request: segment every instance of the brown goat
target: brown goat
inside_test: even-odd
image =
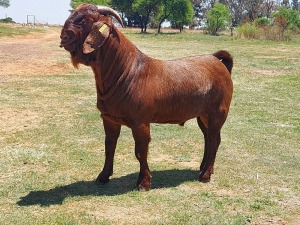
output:
[[[150,58],[137,49],[114,25],[110,16],[114,16],[123,27],[122,20],[116,11],[107,7],[99,7],[89,4],[81,4],[67,19],[61,33],[61,45],[70,53],[73,64],[76,68],[80,63],[91,67],[95,75],[97,94],[97,106],[101,113],[105,132],[105,162],[103,170],[95,180],[100,183],[105,183],[109,181],[109,177],[113,174],[113,161],[118,137],[120,133],[121,125],[125,125],[131,128],[135,143],[135,154],[140,164],[140,170],[137,184],[138,190],[149,190],[151,185],[151,175],[147,161],[148,146],[150,141],[150,123],[169,123],[182,125],[189,119],[196,118],[199,126],[204,135],[205,143],[204,157],[200,166],[199,182],[209,182],[212,173],[217,150],[221,141],[220,130],[227,117],[233,92],[233,86],[230,74],[233,64],[232,56],[226,51],[220,51],[210,55],[189,57],[166,61]]]

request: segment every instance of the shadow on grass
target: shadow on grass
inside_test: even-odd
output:
[[[56,187],[52,189],[43,191],[32,191],[27,195],[20,198],[22,199],[16,203],[20,206],[26,206],[35,205],[48,206],[53,205],[62,204],[64,200],[69,197],[84,196],[112,196],[125,194],[134,190],[136,190],[135,187],[136,180],[138,176],[138,173],[134,173],[118,178],[114,178],[110,179],[110,182],[104,185],[98,185],[93,181],[81,181],[73,183],[68,185]],[[152,174],[153,177],[152,182],[152,189],[175,187],[186,181],[196,181],[198,172],[193,170],[166,170],[164,171],[153,171]]]

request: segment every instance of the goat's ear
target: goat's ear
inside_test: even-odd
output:
[[[109,36],[110,32],[110,28],[108,24],[101,22],[97,22],[93,24],[93,25],[90,32],[84,42],[83,47],[83,53],[87,54],[92,52],[96,49],[102,45]]]

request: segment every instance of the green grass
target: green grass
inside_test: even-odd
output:
[[[30,33],[39,32],[43,32],[43,30],[39,28],[35,28],[35,29],[28,27],[23,27],[19,25],[13,25],[13,26],[10,24],[0,23],[0,37],[9,37],[14,36],[25,35]]]
[[[59,74],[52,76],[0,76],[0,123],[0,224],[258,224],[297,224],[300,219],[300,156],[299,151],[300,141],[300,56],[299,37],[288,43],[282,42],[257,41],[241,40],[225,36],[213,37],[197,33],[170,34],[156,35],[152,34],[142,35],[129,30],[124,30],[125,34],[144,52],[156,58],[167,59],[191,55],[211,53],[220,49],[230,50],[235,59],[232,77],[234,82],[234,94],[230,114],[222,132],[222,142],[217,155],[214,174],[210,183],[204,184],[197,181],[199,164],[203,153],[203,138],[194,120],[187,122],[184,127],[173,125],[152,125],[152,141],[150,145],[149,162],[153,177],[152,189],[148,192],[137,192],[135,187],[139,166],[134,156],[134,143],[129,128],[123,127],[116,154],[114,175],[108,185],[96,186],[93,182],[103,165],[104,159],[104,133],[96,106],[96,94],[93,75],[89,69],[82,67],[71,75]]]

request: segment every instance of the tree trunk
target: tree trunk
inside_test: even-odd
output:
[[[158,33],[162,32],[161,31],[161,26],[165,19],[164,17],[162,20],[160,20],[158,27]]]
[[[151,11],[149,11],[146,16],[144,22],[144,32],[146,33],[148,21],[149,21]]]
[[[183,26],[181,24],[179,27],[180,33],[183,31]]]

